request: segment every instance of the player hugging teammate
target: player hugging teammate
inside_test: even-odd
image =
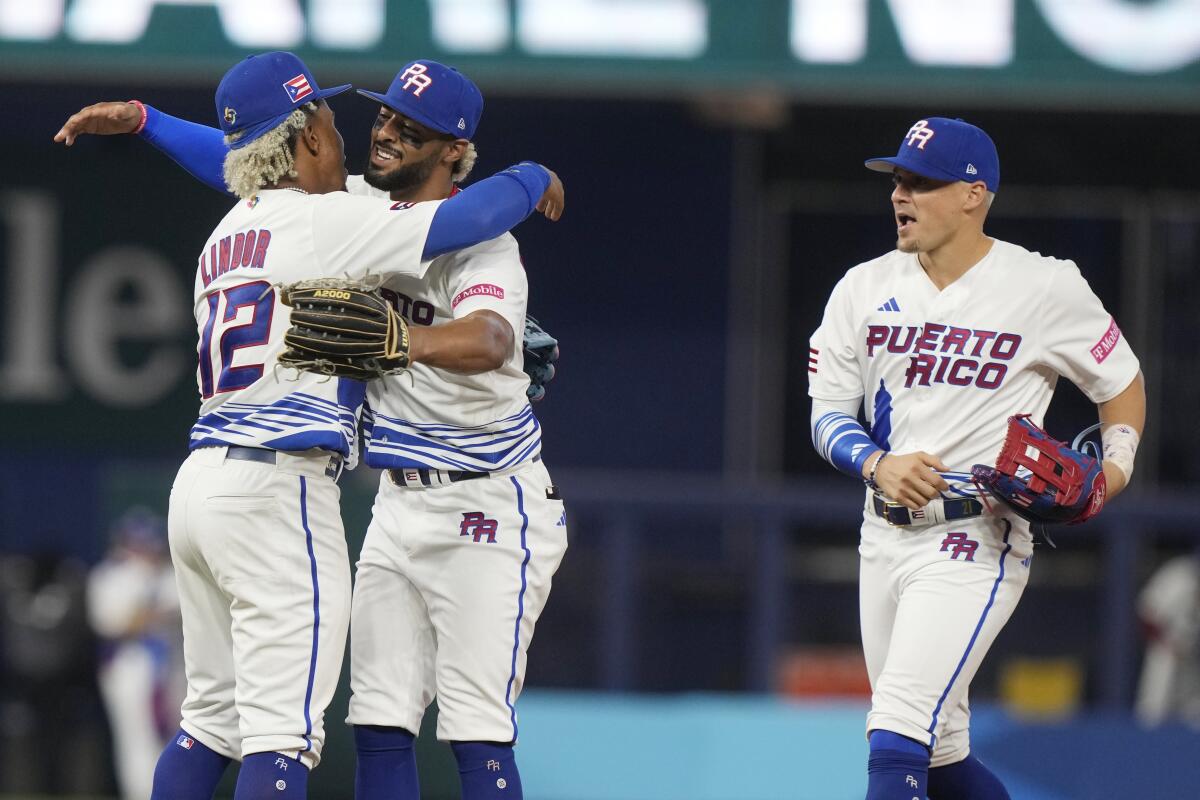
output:
[[[541,458],[540,426],[528,402],[540,392],[521,367],[528,287],[515,239],[506,231],[536,209],[557,220],[565,197],[556,174],[526,161],[456,192],[475,160],[473,138],[483,98],[466,76],[433,61],[410,62],[383,94],[363,92],[379,103],[366,176],[346,178],[342,141],[324,98],[350,87],[323,90],[295,55],[270,52],[232,68],[216,94],[221,131],[175,119],[143,104],[102,103],[75,114],[56,138],[70,144],[79,133],[140,133],[208,184],[241,197],[201,250],[196,283],[202,413],[171,501],[171,546],[181,586],[189,692],[180,733],[159,759],[154,800],[208,800],[230,759],[242,760],[236,800],[304,798],[308,771],[318,762],[323,741],[322,716],[339,676],[347,623],[351,629],[351,721],[358,751],[356,797],[419,800],[413,738],[434,695],[440,700],[439,737],[452,743],[466,800],[522,797],[513,749],[527,649],[566,545],[566,512]],[[351,596],[336,479],[357,453],[359,413],[366,417],[366,461],[384,471]],[[351,350],[297,356],[310,329],[290,327],[288,303],[310,323],[319,309],[364,334]],[[534,328],[530,343],[539,383],[552,376],[553,339]],[[275,369],[298,362],[325,375]],[[307,279],[324,279],[313,289],[296,288]]]
[[[1145,396],[1137,358],[1073,262],[1049,258],[985,235],[982,227],[999,185],[998,154],[986,132],[959,119],[927,118],[912,125],[894,157],[868,160],[868,168],[892,173],[897,250],[850,269],[835,287],[810,345],[809,371],[814,445],[837,469],[867,484],[860,543],[860,614],[864,651],[873,693],[867,728],[870,743],[867,800],[999,800],[1010,797],[997,777],[970,753],[968,687],[987,651],[1015,608],[1029,577],[1033,548],[1030,521],[1081,522],[1127,485],[1145,415]],[[1098,407],[1104,443],[1103,465],[1046,437],[1040,426],[1059,376],[1074,382]],[[857,419],[862,408],[869,423],[869,433]],[[972,476],[988,491],[970,491]]]

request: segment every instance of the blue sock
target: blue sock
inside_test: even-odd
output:
[[[407,730],[395,727],[356,725],[354,730],[357,758],[355,781],[355,797],[359,800],[373,800],[377,798],[388,798],[392,800],[420,800],[418,773],[414,747],[415,736]]]
[[[930,769],[928,792],[930,800],[1011,800],[1010,795],[997,777],[985,765],[971,754],[965,760],[945,766]]]
[[[487,742],[453,742],[451,746],[458,763],[462,792],[462,800],[522,800],[523,796],[520,777],[516,765],[512,745]]]
[[[868,787],[866,800],[926,800],[930,754],[929,748],[919,742],[889,731],[876,729],[869,734],[870,753],[868,763]]]
[[[152,800],[211,800],[227,766],[232,760],[213,751],[180,729],[166,746],[158,759],[153,778]]]
[[[263,752],[249,755],[244,758],[239,772],[233,800],[304,800],[307,796],[308,768],[300,761],[276,752]]]

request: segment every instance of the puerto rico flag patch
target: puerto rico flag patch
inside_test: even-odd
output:
[[[390,206],[390,210],[394,211],[405,210],[409,209],[415,206],[416,202],[404,201],[399,201],[394,203]]]
[[[313,93],[312,87],[305,75],[301,73],[283,84],[292,102],[297,102]]]
[[[503,300],[505,296],[504,288],[492,284],[482,283],[468,287],[455,296],[452,302],[452,309],[457,307],[459,303],[471,297],[480,296],[489,296]]]

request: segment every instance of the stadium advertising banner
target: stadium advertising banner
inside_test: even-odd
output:
[[[212,82],[241,54],[266,49],[293,49],[318,70],[341,72],[343,77],[386,74],[414,54],[444,60],[471,71],[490,91],[592,91],[609,94],[772,88],[800,97],[856,101],[879,98],[967,97],[990,103],[1081,105],[1133,104],[1151,108],[1200,108],[1200,0],[835,0],[368,0],[0,0],[0,53],[7,77],[95,79],[99,76]]]

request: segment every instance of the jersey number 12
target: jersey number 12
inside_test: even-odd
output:
[[[232,362],[238,349],[266,345],[269,340],[275,301],[275,289],[266,281],[255,281],[212,293],[207,296],[208,315],[201,333],[199,347],[199,380],[202,397],[206,399],[220,393],[232,391],[248,387],[262,376],[264,367],[263,362],[233,366]],[[214,338],[218,344],[214,352]]]

